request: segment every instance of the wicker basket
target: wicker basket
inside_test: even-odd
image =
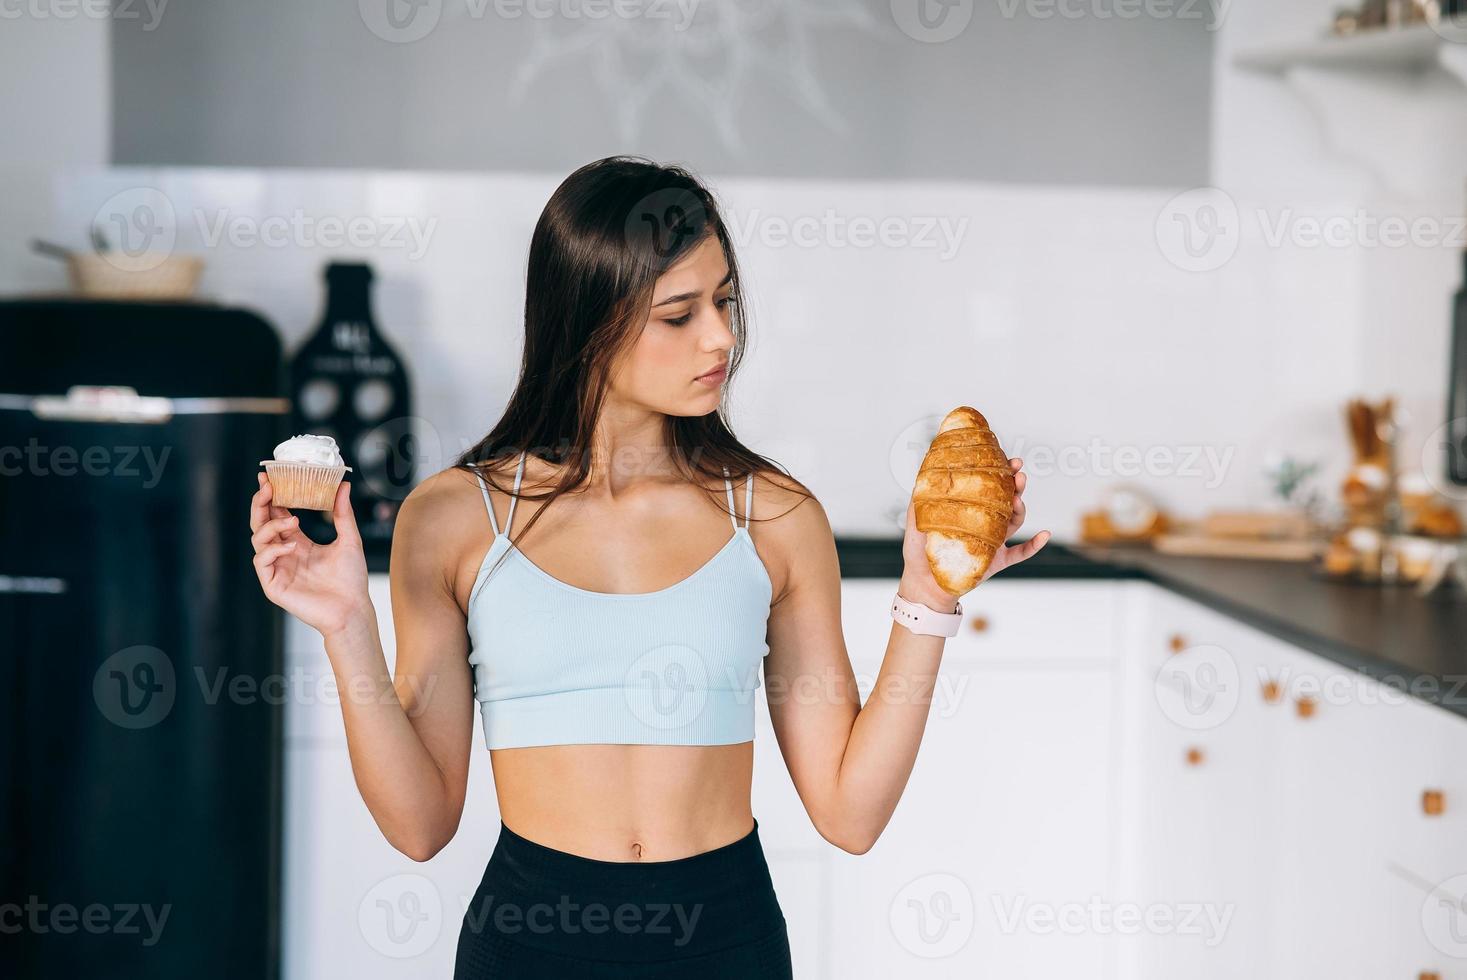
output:
[[[136,299],[187,299],[193,296],[204,262],[198,256],[150,253],[135,256],[86,253],[73,253],[68,256],[67,262],[71,287],[78,295],[91,298]]]

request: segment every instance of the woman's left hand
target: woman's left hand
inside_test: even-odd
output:
[[[903,546],[904,569],[900,591],[902,597],[945,611],[951,611],[958,597],[943,590],[933,575],[925,551],[927,534],[916,529],[914,504],[909,503]],[[1013,546],[1005,545],[999,548],[980,579],[980,584],[1000,571],[1028,559],[1041,550],[1050,538],[1048,529],[1038,532],[1027,541]],[[1028,475],[1022,472],[1023,459],[1014,457],[1009,459],[1010,468],[1014,471],[1015,489],[1012,515],[1004,535],[1006,541],[1013,536],[1024,522],[1027,510],[1023,497]]]

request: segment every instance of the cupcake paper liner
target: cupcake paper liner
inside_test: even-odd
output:
[[[341,465],[325,465],[273,460],[262,460],[272,487],[272,504],[279,507],[328,511],[332,510],[337,489],[345,474],[352,467]]]

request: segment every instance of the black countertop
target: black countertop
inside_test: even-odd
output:
[[[1334,580],[1321,576],[1309,563],[1168,555],[1137,547],[1068,546],[1052,540],[1036,556],[995,576],[991,581],[1030,579],[1144,579],[1200,602],[1292,644],[1467,718],[1467,600],[1447,589],[1422,597],[1409,586],[1382,586]],[[900,577],[902,568],[899,538],[838,538],[842,577]]]

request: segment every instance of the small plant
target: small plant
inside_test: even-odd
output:
[[[1311,480],[1319,471],[1322,464],[1318,461],[1304,461],[1288,455],[1273,457],[1264,468],[1265,476],[1269,479],[1274,496],[1286,506],[1296,508],[1311,516],[1316,515],[1323,502],[1323,496],[1317,489],[1309,486]]]

